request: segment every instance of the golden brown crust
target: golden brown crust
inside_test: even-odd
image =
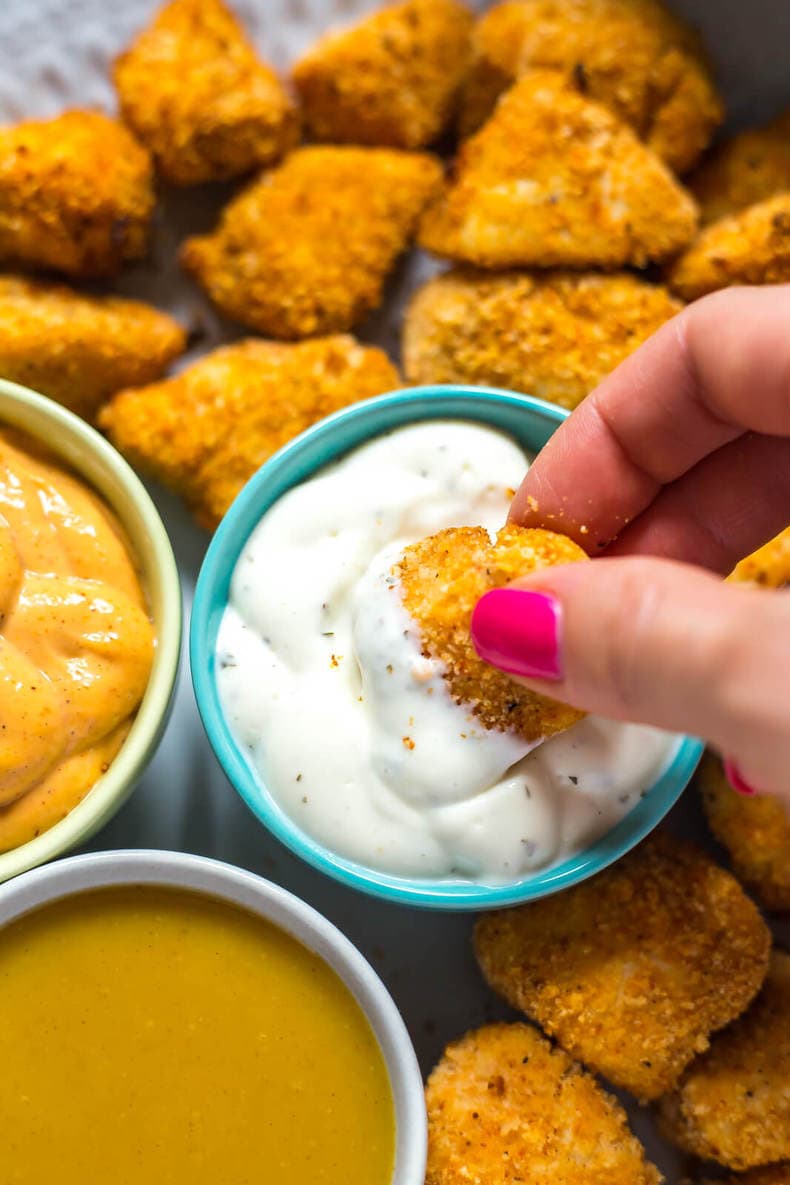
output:
[[[723,105],[715,89],[698,38],[657,0],[504,0],[479,19],[473,34],[473,64],[464,93],[461,128],[465,136],[477,130],[491,113],[500,94],[518,77],[533,69],[556,69],[575,81],[584,94],[609,107],[617,117],[627,123],[675,171],[681,173],[692,167],[723,117]]]
[[[470,637],[471,617],[477,601],[488,590],[502,586],[527,573],[553,565],[588,559],[582,549],[565,537],[548,531],[527,529],[511,525],[501,529],[494,544],[484,528],[448,528],[406,548],[393,572],[399,579],[404,605],[420,627],[425,654],[441,660],[445,664],[447,685],[456,702],[472,706],[473,713],[486,728],[514,732],[532,742],[569,727],[585,714],[520,686],[503,673],[483,662],[477,655]]]
[[[419,237],[420,245],[436,254],[486,267],[616,267],[665,260],[692,241],[697,225],[696,204],[656,155],[638,141],[633,132],[601,105],[583,97],[557,73],[535,72],[523,77],[502,99],[490,121],[462,147],[453,178],[422,218]]]
[[[755,1003],[743,1016],[712,1041],[710,1049],[690,1066],[676,1092],[662,1100],[660,1115],[664,1134],[681,1148],[704,1159],[714,1159],[732,1169],[743,1170],[790,1158],[790,955],[774,951],[767,981]]]
[[[779,588],[790,583],[790,526],[755,552],[740,561],[728,579],[739,582],[751,582],[767,588]]]
[[[710,292],[733,285],[782,283],[790,280],[790,193],[786,193],[749,207],[745,210],[709,225],[667,271],[667,282],[670,288],[684,299],[691,301]]]
[[[125,262],[140,259],[147,253],[150,221],[154,207],[153,172],[149,155],[122,124],[97,112],[74,110],[50,120],[29,121],[0,129],[0,261],[36,268],[50,269],[81,277],[114,275]]]
[[[277,338],[294,339],[350,328],[380,303],[384,280],[410,240],[423,207],[440,184],[441,166],[433,156],[386,149],[346,147],[313,147],[297,150],[277,169],[256,180],[226,207],[214,234],[188,239],[182,250],[181,261],[223,312],[257,331]]]
[[[34,281],[10,275],[0,275],[0,373],[7,379],[32,387],[90,420],[95,415],[98,405],[122,387],[152,382],[163,374],[168,366],[186,347],[186,334],[180,325],[166,314],[144,303],[113,296],[95,297],[81,294],[63,285]]]
[[[349,29],[324,36],[293,68],[293,82],[301,97],[306,124],[316,140],[374,145],[416,149],[434,142],[452,115],[457,93],[468,67],[471,14],[461,0],[407,0],[384,8]]]
[[[153,153],[159,170],[172,183],[186,185],[229,178],[274,162],[298,140],[298,122],[295,107],[273,70],[261,62],[238,21],[221,0],[170,0],[114,64],[114,77],[123,118]]]
[[[790,112],[786,112],[767,126],[746,131],[727,140],[713,151],[687,181],[699,204],[703,224],[711,223],[790,189]]]
[[[403,356],[406,376],[412,383],[467,383],[502,387],[531,394],[571,409],[643,341],[683,307],[664,287],[648,284],[629,274],[603,275],[561,272],[488,274],[466,269],[455,269],[430,281],[413,296],[404,320]]]
[[[352,337],[339,336],[290,345],[250,339],[215,350],[172,379],[145,387],[123,391],[102,409],[98,420],[116,446],[136,465],[183,495],[201,524],[212,530],[249,477],[280,447],[323,416],[350,404],[397,387],[399,376],[381,349],[359,345]]]
[[[597,1072],[643,1099],[655,1098],[672,1087],[695,1054],[707,1048],[709,1035],[738,1016],[758,992],[766,973],[771,935],[754,906],[730,874],[691,846],[659,833],[600,875],[555,896],[512,910],[485,915],[476,923],[475,950],[488,984],[537,1022],[569,1052]]]
[[[713,753],[706,753],[695,779],[703,802],[708,822],[715,837],[729,852],[734,872],[767,910],[790,910],[790,822],[779,799],[762,795],[750,798],[736,793],[730,786],[724,774],[721,761]]]
[[[426,1185],[571,1185],[660,1185],[658,1170],[645,1159],[644,1149],[628,1128],[626,1113],[618,1102],[599,1087],[594,1078],[528,1025],[499,1023],[473,1031],[449,1045],[425,1086],[429,1128],[429,1143]]]

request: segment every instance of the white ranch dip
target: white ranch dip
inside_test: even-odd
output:
[[[512,493],[521,481],[529,461],[510,439],[493,430],[468,423],[430,422],[405,428],[374,440],[281,498],[263,517],[239,557],[217,643],[219,691],[228,723],[274,798],[303,830],[339,855],[391,874],[469,879],[486,883],[508,882],[561,860],[593,843],[625,815],[661,771],[677,745],[677,738],[649,728],[589,718],[533,749],[515,735],[483,730],[447,693],[440,662],[423,658],[418,631],[399,599],[386,591],[392,565],[404,546],[448,526],[482,525],[493,532],[504,523]]]

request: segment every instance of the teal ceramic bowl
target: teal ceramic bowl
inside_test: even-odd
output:
[[[403,904],[448,910],[481,910],[531,901],[571,886],[600,871],[630,850],[660,822],[684,790],[701,756],[702,745],[692,738],[680,738],[676,753],[664,773],[626,817],[593,846],[557,865],[512,883],[489,885],[463,881],[411,879],[389,875],[337,856],[299,828],[272,797],[231,732],[223,714],[216,682],[216,639],[229,594],[231,578],[239,556],[260,518],[284,493],[371,438],[418,421],[442,419],[476,421],[510,434],[526,451],[538,452],[567,415],[564,410],[533,398],[502,391],[461,387],[424,387],[399,391],[354,405],[320,422],[284,447],[263,466],[237,497],[215,534],[200,573],[192,611],[190,646],[192,677],[200,713],[214,751],[232,784],[263,825],[300,858],[342,883],[385,899]]]

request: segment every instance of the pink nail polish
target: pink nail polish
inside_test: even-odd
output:
[[[753,787],[744,779],[737,765],[733,760],[725,758],[723,762],[724,773],[731,787],[738,793],[745,796],[753,796],[757,793]]]
[[[562,678],[561,632],[562,612],[560,603],[553,597],[543,593],[514,588],[503,588],[489,591],[478,601],[473,614],[471,626],[472,641],[480,658],[508,674],[529,678],[557,681]]]

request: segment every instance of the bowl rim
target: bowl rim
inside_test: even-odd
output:
[[[172,547],[161,517],[146,488],[128,463],[98,431],[64,406],[28,388],[0,378],[0,427],[11,426],[42,442],[90,488],[104,500],[122,524],[132,544],[133,558],[141,573],[156,629],[157,643],[148,684],[126,740],[109,767],[77,805],[57,824],[25,844],[0,854],[0,883],[58,856],[93,835],[113,815],[131,793],[159,743],[168,718],[179,665],[182,628],[182,609],[180,579]],[[138,543],[145,538],[144,553]]]
[[[500,908],[535,900],[574,885],[603,870],[633,848],[659,824],[684,791],[702,755],[704,744],[694,737],[679,737],[676,752],[647,794],[613,828],[590,846],[562,863],[515,882],[498,885],[393,876],[339,856],[304,831],[279,806],[242,753],[222,713],[214,671],[218,590],[229,585],[232,571],[255,523],[246,530],[246,522],[257,510],[257,521],[273,501],[264,496],[267,487],[282,479],[305,452],[327,444],[327,459],[310,469],[309,477],[363,443],[334,444],[349,423],[368,421],[374,428],[363,436],[365,441],[424,419],[465,419],[458,406],[477,411],[476,422],[486,422],[482,409],[496,405],[520,411],[527,409],[556,428],[570,414],[567,410],[530,396],[497,389],[460,385],[436,385],[401,389],[354,404],[318,422],[277,451],[248,481],[217,528],[200,569],[192,607],[189,644],[191,675],[199,712],[214,753],[232,785],[262,824],[299,858],[343,884],[388,901],[417,907],[464,911]],[[415,412],[388,429],[376,428],[380,415],[395,407]],[[309,478],[301,477],[286,488]]]
[[[183,891],[200,893],[251,911],[287,933],[327,964],[348,988],[369,1023],[385,1062],[395,1110],[396,1139],[395,1156],[391,1185],[423,1185],[427,1148],[427,1123],[421,1071],[406,1024],[386,985],[363,954],[333,922],[288,890],[252,872],[221,861],[188,853],[150,849],[123,849],[75,855],[26,872],[0,888],[0,930],[11,921],[47,904],[90,890],[119,885],[158,885]]]

